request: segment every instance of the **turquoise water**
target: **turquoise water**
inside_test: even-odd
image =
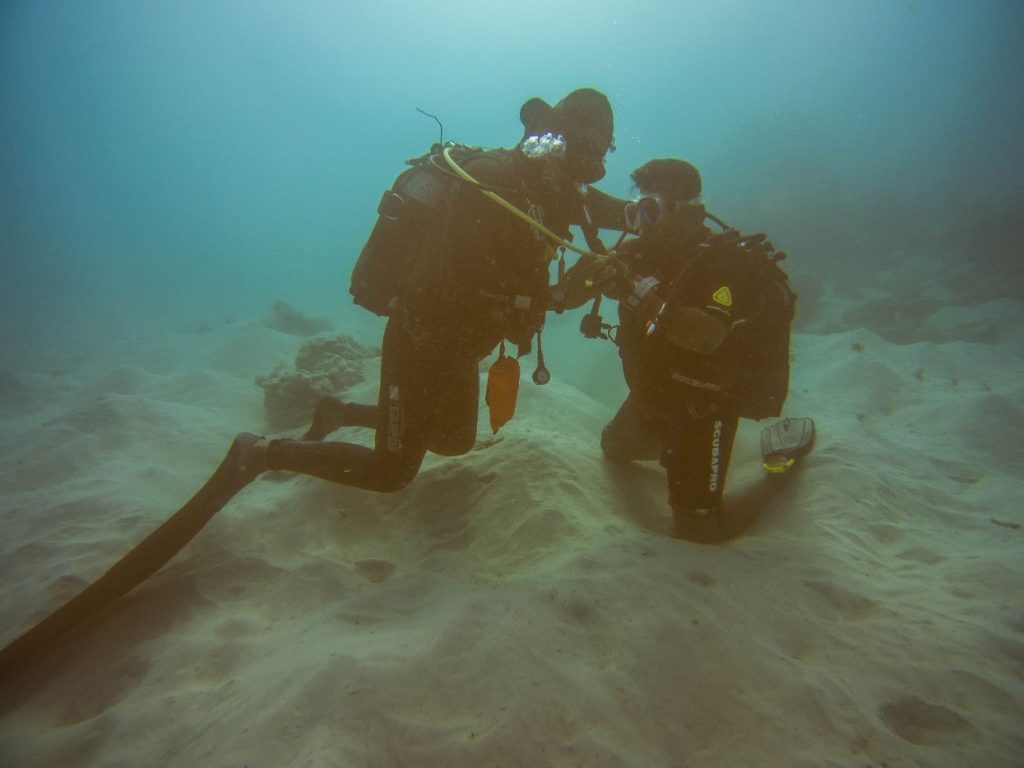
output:
[[[635,2],[372,2],[8,2],[0,10],[0,244],[5,355],[26,347],[56,321],[107,329],[219,322],[263,313],[275,298],[345,324],[357,317],[346,292],[348,271],[373,221],[376,200],[407,158],[421,153],[438,137],[435,124],[415,111],[416,106],[441,116],[448,138],[480,145],[511,145],[519,139],[518,107],[532,95],[554,102],[574,87],[594,86],[608,93],[616,110],[618,151],[610,157],[604,189],[627,195],[629,171],[653,156],[682,155],[702,168],[708,207],[745,229],[766,229],[790,254],[794,281],[804,289],[830,279],[857,280],[906,251],[971,262],[989,294],[1020,292],[1021,279],[1012,267],[1021,227],[1014,219],[1024,197],[1024,107],[1020,93],[1024,44],[1024,5],[1016,2]]]
[[[276,300],[377,345],[381,321],[350,303],[348,273],[373,223],[380,191],[438,136],[418,107],[439,115],[449,140],[508,147],[520,139],[519,106],[533,95],[553,102],[582,85],[605,90],[616,109],[617,146],[600,187],[627,196],[630,171],[652,157],[684,156],[702,169],[707,207],[744,231],[765,230],[791,257],[784,263],[800,296],[787,415],[815,417],[817,446],[787,486],[762,478],[757,424],[745,420],[727,481],[727,514],[755,525],[725,547],[701,547],[669,538],[664,473],[655,465],[612,468],[600,455],[600,432],[626,393],[614,345],[580,340],[577,313],[551,317],[543,341],[553,384],[532,386],[526,360],[516,419],[495,439],[482,427],[476,450],[454,460],[432,457],[404,494],[371,494],[304,478],[267,477],[243,493],[166,568],[42,662],[15,704],[0,695],[0,754],[14,765],[323,765],[556,765],[1019,766],[1022,638],[1020,530],[1024,494],[1022,205],[1024,201],[1024,1],[920,0],[474,2],[0,0],[0,520],[0,632],[11,638],[92,580],[199,489],[238,430],[263,430],[265,407],[255,378],[293,361],[302,339],[259,325]],[[372,403],[375,376],[351,397]]]

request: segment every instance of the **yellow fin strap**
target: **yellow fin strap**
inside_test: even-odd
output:
[[[781,458],[774,461],[764,463],[763,467],[766,472],[770,474],[783,474],[795,465],[796,460],[792,458]]]

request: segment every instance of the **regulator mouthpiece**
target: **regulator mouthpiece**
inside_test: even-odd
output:
[[[548,132],[541,135],[532,135],[525,138],[520,146],[523,153],[529,160],[536,160],[561,157],[566,153],[566,139],[561,135]]]

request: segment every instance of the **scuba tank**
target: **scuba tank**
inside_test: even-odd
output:
[[[377,206],[378,219],[352,270],[349,292],[356,304],[382,316],[390,316],[413,264],[431,239],[430,234],[443,220],[442,209],[449,194],[451,184],[458,183],[456,177],[438,165],[437,158],[445,147],[436,143],[426,155],[407,161],[410,167],[400,174],[389,189],[384,192]],[[463,158],[484,150],[457,145],[452,147]]]

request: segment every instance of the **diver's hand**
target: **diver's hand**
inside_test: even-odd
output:
[[[626,291],[628,283],[628,266],[613,254],[610,255],[592,259],[585,263],[582,260],[567,271],[562,281],[553,289],[561,293],[561,309],[575,309],[602,293],[616,299]]]
[[[603,262],[601,267],[592,278],[596,287],[606,296],[615,300],[619,300],[626,296],[633,289],[633,281],[630,268],[626,261],[617,256],[615,252],[611,252]]]

